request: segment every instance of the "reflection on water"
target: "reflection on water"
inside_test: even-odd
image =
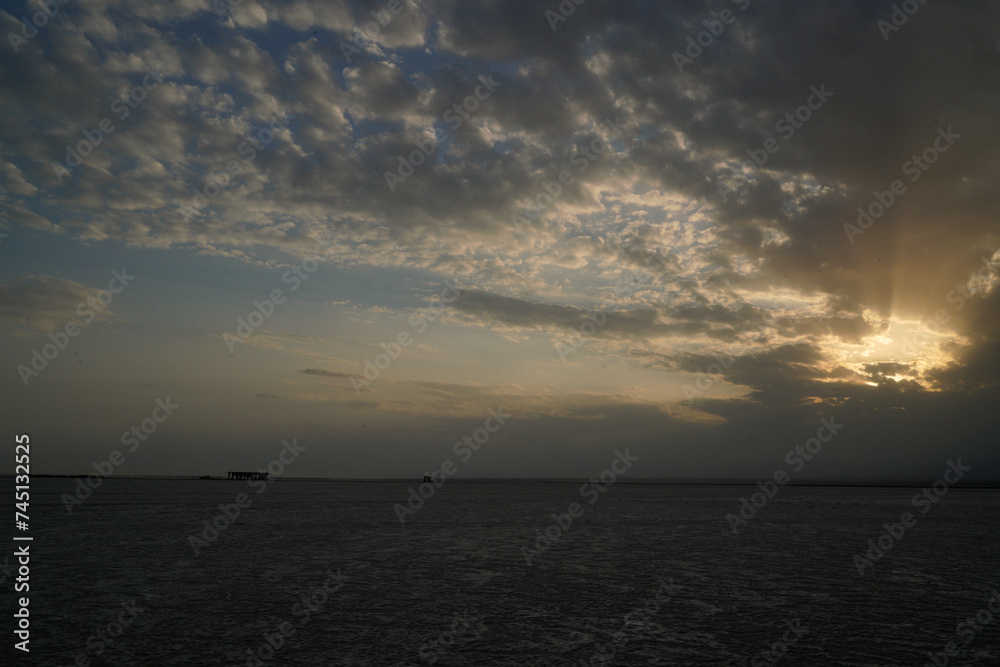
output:
[[[829,665],[920,665],[954,638],[957,623],[984,607],[991,587],[1000,584],[1000,492],[956,489],[861,578],[851,559],[908,507],[913,489],[786,488],[735,536],[725,521],[749,488],[617,484],[562,533],[558,541],[527,564],[523,553],[569,504],[579,500],[579,483],[449,482],[404,526],[392,506],[407,499],[409,482],[276,482],[260,495],[245,482],[111,479],[69,515],[59,498],[74,489],[74,479],[34,479],[32,491],[33,529],[31,586],[32,654],[19,664],[70,666],[79,654],[99,665],[598,665],[738,665],[742,664]],[[1000,630],[987,626],[963,649],[957,665],[1000,665]],[[195,554],[190,537],[204,538],[205,527],[244,491],[251,501]]]

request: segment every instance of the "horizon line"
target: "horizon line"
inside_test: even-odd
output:
[[[635,485],[720,486],[755,486],[768,480],[745,478],[678,478],[656,477],[634,477],[630,479],[617,479],[616,485]],[[791,481],[779,486],[813,487],[872,487],[895,488],[919,488],[935,480],[923,481],[910,478],[897,480],[858,480],[820,479]],[[426,483],[419,477],[313,477],[269,476],[266,481],[319,481],[342,482],[379,482],[392,483],[407,482]],[[473,482],[538,482],[565,483],[586,482],[589,478],[581,477],[511,477],[490,476],[486,477],[448,477],[444,481]],[[112,475],[101,479],[155,479],[197,481],[247,481],[229,479],[224,476],[145,474]],[[981,479],[954,488],[1000,488],[1000,479]],[[95,473],[80,474],[32,473],[32,478],[85,478]],[[0,473],[0,477],[14,477],[14,474]]]

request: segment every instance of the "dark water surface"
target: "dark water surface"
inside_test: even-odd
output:
[[[74,491],[75,479],[32,479],[31,503],[31,654],[16,664],[68,666],[83,655],[95,665],[772,665],[922,665],[957,638],[961,652],[947,664],[1000,666],[1000,617],[957,626],[986,608],[993,587],[1000,586],[1000,491],[954,488],[924,515],[910,501],[920,489],[783,488],[734,536],[725,520],[755,488],[616,484],[591,505],[580,493],[580,483],[449,481],[402,525],[394,510],[415,483],[274,481],[260,495],[249,482],[110,479],[69,514],[60,496]],[[908,510],[917,522],[860,576],[854,559]],[[188,536],[204,536],[205,524],[244,492],[252,502],[196,554]],[[545,551],[531,556],[541,530],[556,535],[552,519],[577,501],[584,511]],[[5,595],[5,641],[12,643],[13,595]],[[2,585],[13,592],[13,574]],[[267,649],[265,634],[280,648]]]

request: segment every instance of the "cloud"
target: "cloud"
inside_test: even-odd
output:
[[[864,371],[873,377],[900,375],[914,375],[915,371],[911,364],[898,363],[892,362],[880,362],[882,363],[864,364]]]
[[[316,368],[309,368],[301,371],[303,374],[339,378],[347,378],[358,377],[354,374],[340,371],[332,371]]]
[[[606,303],[590,308],[538,302],[467,289],[451,306],[453,310],[485,325],[498,324],[522,328],[580,331],[586,322],[599,324],[591,335],[596,337],[639,338],[674,336],[682,338],[700,335],[723,340],[734,340],[739,326],[749,321],[757,311],[749,307],[736,312],[719,309],[684,308],[677,311],[665,309],[662,313],[654,308],[644,307],[620,308],[616,303]]]
[[[103,290],[88,287],[65,279],[48,276],[29,276],[0,282],[0,326],[17,331],[48,331],[71,322],[88,324],[94,320],[108,319],[112,313],[109,307],[96,300]]]

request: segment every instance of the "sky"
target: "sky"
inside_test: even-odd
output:
[[[595,477],[626,449],[637,459],[627,474],[638,478],[762,480],[784,469],[796,482],[933,480],[959,458],[973,481],[1000,481],[996,411],[1000,390],[1000,152],[1000,7],[990,2],[767,3],[756,0],[645,2],[585,0],[318,2],[92,0],[45,3],[0,3],[0,422],[6,435],[31,434],[33,473],[82,474],[113,458],[115,475],[214,475],[266,467],[290,441],[305,449],[282,473],[288,477],[419,478],[453,462],[457,477]]]

